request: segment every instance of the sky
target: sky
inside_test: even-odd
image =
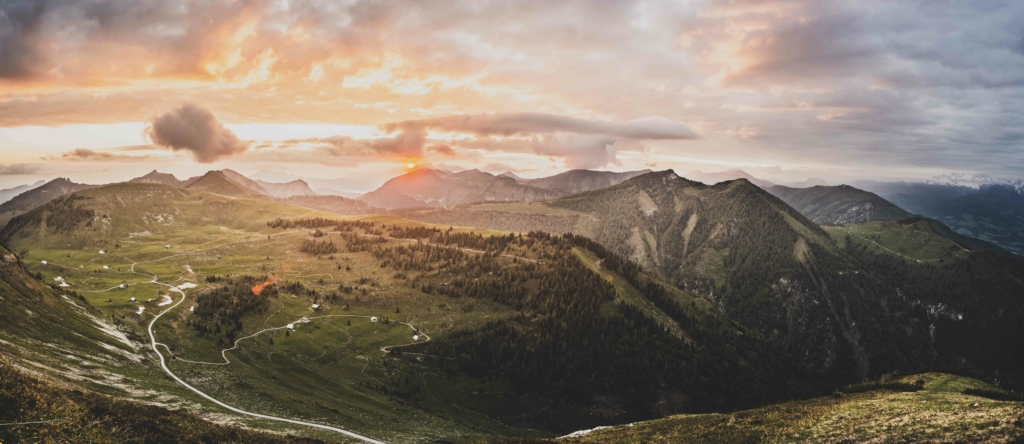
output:
[[[897,1],[749,0],[665,1],[419,1],[415,2],[256,0],[5,0],[0,3],[0,189],[60,176],[91,184],[127,180],[155,169],[184,178],[224,167],[273,182],[302,177],[319,187],[363,193],[412,168],[473,169],[538,178],[569,169],[715,171],[740,168],[760,178],[785,183],[816,177],[833,184],[861,179],[920,180],[953,174],[1021,178],[1024,171],[1024,1]]]

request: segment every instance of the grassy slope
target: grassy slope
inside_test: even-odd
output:
[[[865,245],[877,254],[889,254],[901,257],[910,262],[934,262],[944,260],[951,260],[965,257],[969,251],[952,240],[937,233],[927,221],[920,220],[910,223],[904,223],[892,221],[875,221],[866,223],[827,227],[825,228],[840,246],[845,246],[846,242],[850,241]]]
[[[0,433],[0,442],[72,442],[115,443],[130,442],[165,443],[169,442],[272,443],[320,442],[314,440],[298,438],[215,424],[192,414],[118,399],[94,393],[81,391],[38,380],[17,369],[8,362],[0,361]]]
[[[728,414],[696,415],[680,415],[657,420],[599,430],[583,436],[558,440],[563,443],[672,442],[997,442],[1017,441],[1024,438],[1024,403],[995,400],[962,393],[966,388],[994,390],[992,386],[976,380],[944,374],[931,373],[903,378],[903,382],[913,383],[920,379],[925,382],[923,390],[913,392],[897,392],[881,390],[792,402]]]
[[[308,231],[268,229],[265,222],[278,217],[343,217],[269,201],[241,199],[150,184],[119,184],[81,194],[90,199],[75,201],[96,211],[93,225],[59,236],[43,228],[29,227],[6,239],[13,249],[26,252],[26,263],[32,272],[40,272],[48,282],[61,275],[98,310],[97,317],[124,322],[124,328],[141,340],[150,317],[163,309],[158,304],[165,292],[149,283],[150,277],[129,273],[133,262],[137,271],[158,276],[161,282],[176,284],[191,282],[207,286],[198,276],[242,274],[301,282],[320,292],[367,277],[374,283],[356,286],[367,291],[357,303],[349,296],[351,310],[343,311],[340,304],[328,304],[315,316],[334,316],[299,325],[297,332],[287,337],[280,331],[255,337],[230,354],[231,366],[208,366],[173,360],[171,367],[199,388],[234,405],[256,411],[342,425],[384,440],[403,441],[424,436],[457,440],[496,434],[544,435],[510,428],[485,416],[514,417],[544,409],[548,405],[527,395],[512,402],[483,400],[474,393],[507,391],[499,382],[462,378],[448,379],[387,358],[378,348],[412,342],[409,327],[397,323],[386,326],[365,321],[370,316],[387,316],[410,323],[433,337],[453,328],[472,328],[489,320],[511,316],[511,310],[488,301],[457,301],[412,290],[405,281],[380,268],[368,253],[337,253],[333,259],[312,257],[296,251]],[[156,330],[159,340],[168,344],[180,359],[219,362],[221,347],[180,324],[187,318],[187,302],[164,318]],[[267,315],[243,320],[245,334],[294,322],[304,316],[312,316],[308,295],[287,295],[274,301]],[[158,391],[168,391],[195,404],[203,402],[161,380],[160,372],[149,359],[141,369],[123,365],[137,374],[129,377],[143,388],[154,387],[148,400],[174,404],[175,399],[158,399]],[[415,406],[388,394],[383,387],[414,377],[421,383],[426,400]],[[379,224],[410,226],[424,224],[389,216],[367,216],[363,219]],[[51,373],[60,376],[75,373],[70,367],[56,367]],[[125,394],[97,384],[88,387],[117,395]],[[274,428],[273,424],[243,420],[252,426]],[[154,356],[144,348],[135,351],[148,359]],[[96,371],[110,371],[108,364],[100,362]],[[65,331],[54,338],[75,336]],[[337,233],[328,237],[341,244]],[[401,316],[392,312],[401,306]],[[332,436],[312,433],[324,439]]]
[[[686,337],[686,334],[675,321],[645,296],[641,291],[620,275],[602,266],[600,261],[594,253],[578,246],[574,251],[587,267],[599,274],[615,286],[619,299],[623,302],[631,304],[639,308],[647,315],[674,334],[680,337]],[[643,282],[654,282],[661,285],[671,296],[673,301],[683,309],[687,318],[696,320],[699,324],[711,328],[724,328],[729,330],[732,335],[740,331],[727,321],[715,307],[712,303],[703,298],[681,290],[653,275],[644,275],[639,277]]]

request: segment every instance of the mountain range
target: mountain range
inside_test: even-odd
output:
[[[510,173],[495,175],[477,170],[468,170],[455,173],[435,169],[421,168],[389,180],[376,190],[359,197],[363,201],[373,206],[382,208],[447,207],[476,202],[495,202],[518,201],[527,202],[548,200],[567,195],[613,185],[646,172],[640,171],[622,173],[586,170],[573,170],[553,176],[537,179],[522,179]]]
[[[932,373],[893,383],[890,375],[942,371],[980,378],[996,385],[945,379],[1009,399],[1024,387],[1024,329],[1018,321],[1024,314],[1024,260],[965,246],[920,217],[907,217],[877,195],[846,186],[766,190],[743,178],[709,185],[676,175],[672,170],[617,176],[580,171],[540,185],[511,175],[416,172],[381,194],[403,199],[401,191],[426,183],[458,205],[386,209],[338,196],[269,197],[267,188],[228,169],[182,181],[162,175],[64,194],[14,217],[0,233],[9,273],[0,273],[5,292],[3,346],[48,377],[115,395],[146,392],[154,402],[195,398],[156,367],[157,353],[167,353],[170,369],[213,397],[243,408],[335,424],[390,441],[441,440],[546,439],[581,428],[658,418],[678,413],[724,412],[834,393],[832,397],[750,411],[754,417],[771,417],[773,409],[839,408],[845,390],[949,392]],[[490,190],[528,188],[568,194],[546,200],[472,201],[472,192],[447,188],[451,181]],[[269,427],[269,423],[230,419],[250,426]],[[363,217],[340,218],[324,210]],[[56,352],[38,343],[59,343]],[[974,399],[958,389],[957,400]],[[82,373],[90,382],[68,378]]]
[[[40,206],[58,197],[64,196],[79,191],[96,187],[96,185],[80,184],[72,182],[66,178],[58,178],[39,186],[28,190],[17,195],[0,205],[0,225],[4,225],[12,218],[18,215]]]
[[[615,186],[534,204],[483,204],[451,210],[423,210],[401,213],[406,217],[436,223],[529,231],[571,232],[588,236],[616,253],[660,274],[679,287],[713,301],[727,315],[806,359],[810,366],[822,372],[849,372],[846,377],[856,379],[891,371],[954,366],[976,352],[962,335],[995,334],[1017,328],[995,307],[1010,302],[1024,272],[1019,259],[1003,259],[979,249],[962,259],[936,257],[936,267],[910,267],[898,265],[902,250],[913,256],[930,244],[942,244],[945,238],[929,226],[920,245],[891,245],[892,253],[874,254],[872,238],[846,240],[842,231],[827,231],[781,200],[743,178],[710,186],[665,171],[642,175]],[[954,276],[973,284],[1000,288],[989,295],[1003,302],[985,307],[973,302],[975,294],[962,285],[938,288],[934,285]],[[861,217],[878,221],[906,216],[868,193],[857,191],[851,194],[877,203],[890,213],[868,212]],[[845,214],[867,202],[845,198],[849,208],[825,208],[823,214]],[[942,319],[967,319],[966,310],[979,323],[965,333],[966,323],[946,323]],[[811,191],[828,195],[850,193],[847,187]],[[987,371],[1003,374],[1011,368],[1006,364]],[[890,232],[902,230],[900,223],[884,227]],[[998,322],[1003,326],[980,327],[986,322]],[[985,269],[985,273],[971,273],[969,269]],[[917,284],[905,285],[908,278]]]
[[[951,183],[889,182],[857,182],[857,186],[874,192],[908,211],[940,221],[961,235],[979,239],[996,244],[1010,252],[1024,256],[1024,192],[1018,184],[1001,182],[983,184],[975,188]]]
[[[767,188],[768,192],[781,199],[817,224],[826,225],[836,225],[867,222],[874,220],[898,220],[910,218],[912,214],[876,195],[847,185],[833,186],[814,186],[807,188],[794,188],[778,185]]]
[[[33,184],[27,185],[23,185],[14,187],[7,189],[0,190],[0,204],[5,202],[20,194],[38,187],[46,183],[46,181],[40,180]]]

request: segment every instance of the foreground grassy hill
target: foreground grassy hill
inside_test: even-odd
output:
[[[988,442],[994,443],[1019,442],[1024,438],[1024,402],[1011,400],[1005,393],[981,381],[944,374],[931,373],[907,377],[881,384],[869,384],[851,387],[832,396],[788,403],[728,414],[700,415],[679,415],[662,419],[603,429],[559,439],[558,443],[717,442],[815,442],[830,443],[853,442],[928,442],[935,443]]]
[[[14,367],[11,362],[0,361],[0,428],[0,442],[79,442],[102,443],[145,442],[160,443],[231,442],[242,443],[313,443],[322,441],[287,436],[216,424],[191,414],[150,405],[132,402],[98,394],[55,385],[50,381],[41,381]]]

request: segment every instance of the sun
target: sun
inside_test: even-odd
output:
[[[414,163],[407,163],[406,166],[408,169],[412,169],[415,168],[416,164]]]

